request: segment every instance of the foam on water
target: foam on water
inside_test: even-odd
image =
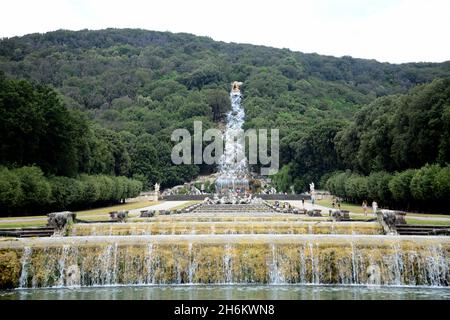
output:
[[[224,152],[219,161],[219,176],[216,182],[216,186],[219,192],[223,189],[248,188],[248,161],[245,155],[244,137],[243,126],[245,116],[245,112],[241,102],[242,96],[240,92],[230,92],[231,106],[231,110],[227,115],[226,129],[223,135],[225,146]]]

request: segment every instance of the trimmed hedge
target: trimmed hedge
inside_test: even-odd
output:
[[[366,177],[349,171],[342,172],[336,172],[329,177],[326,183],[326,188],[333,194],[349,202],[356,203],[361,203],[365,200],[370,202],[374,200],[384,207],[388,207],[407,210],[424,210],[428,211],[447,210],[446,203],[450,197],[450,166],[444,167],[443,168],[438,165],[427,165],[419,169],[412,169],[392,174],[385,172],[375,172]]]
[[[45,177],[42,171],[39,167],[34,166],[15,169],[9,169],[5,167],[0,167],[0,215],[8,215],[17,213],[24,214],[29,214],[46,212],[52,210],[60,210],[81,209],[122,202],[126,199],[138,196],[142,189],[142,182],[124,177],[116,177],[104,175],[81,175],[77,178],[72,178],[57,176]]]

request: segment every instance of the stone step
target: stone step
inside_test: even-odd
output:
[[[405,229],[403,230],[414,229],[414,230],[421,229],[427,230],[434,229],[450,229],[450,226],[440,226],[422,225],[416,225],[418,226],[410,225],[396,225],[396,228],[399,229]]]
[[[431,235],[450,235],[450,227],[446,226],[421,225],[416,226],[412,225],[396,225],[396,229],[399,234],[402,235],[422,235],[426,236]]]
[[[54,228],[44,227],[40,227],[42,228],[24,228],[4,229],[0,229],[0,236],[7,237],[17,237],[21,238],[32,237],[48,237],[53,235],[54,233]]]

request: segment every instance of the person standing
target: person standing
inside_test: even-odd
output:
[[[378,207],[378,205],[376,201],[374,200],[372,203],[373,214],[376,215]]]
[[[367,217],[367,213],[368,205],[366,200],[364,200],[362,204],[363,209],[365,217],[366,215]]]
[[[302,197],[302,208],[305,209],[305,201]]]

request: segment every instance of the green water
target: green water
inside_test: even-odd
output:
[[[177,285],[168,285],[166,286],[133,286],[103,287],[43,289],[28,289],[0,291],[0,300],[275,300],[279,299],[288,300],[426,300],[430,299],[435,300],[441,299],[450,300],[450,288],[420,287],[378,287],[356,286],[299,286],[295,285],[279,286],[227,285],[203,286]]]

